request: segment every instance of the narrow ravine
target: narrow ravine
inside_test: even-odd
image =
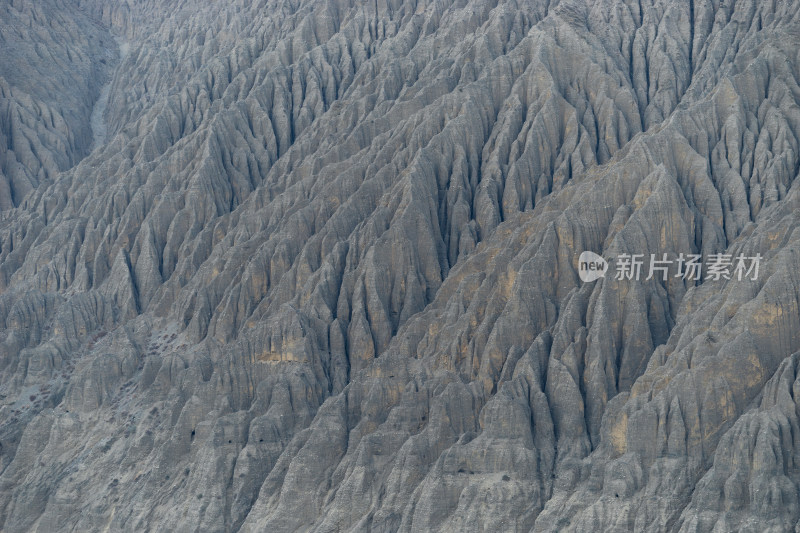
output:
[[[108,102],[111,85],[113,78],[113,74],[101,90],[100,96],[95,103],[90,118],[90,123],[93,134],[93,141],[90,152],[105,144],[107,137],[107,127],[104,116]],[[115,38],[118,46],[119,64],[125,59],[129,52],[129,43],[118,37]]]

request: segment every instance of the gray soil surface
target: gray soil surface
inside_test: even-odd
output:
[[[183,532],[796,531],[800,522],[800,3],[751,0],[378,1],[0,0],[0,531],[170,531]],[[758,276],[689,279],[677,275],[617,279],[615,261],[604,278],[582,283],[577,258],[586,250],[613,259],[627,254],[761,257]]]

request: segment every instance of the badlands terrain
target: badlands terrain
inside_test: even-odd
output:
[[[178,532],[405,532],[796,531],[800,523],[800,2],[785,0],[0,0],[0,530],[7,532],[173,531]],[[578,257],[585,250],[607,257],[760,256],[758,276],[687,277],[671,266],[667,276],[616,277],[616,263],[597,281],[581,282]]]

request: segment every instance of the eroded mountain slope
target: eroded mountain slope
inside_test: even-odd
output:
[[[3,148],[0,164],[0,210],[6,210],[19,204],[31,190],[54,179],[57,174],[72,167],[89,152],[92,142],[92,133],[88,118],[98,94],[117,58],[113,39],[106,28],[85,12],[72,10],[54,1],[37,2],[17,0],[1,2],[0,7],[0,142]]]
[[[5,530],[339,531],[635,530],[792,529],[800,518],[797,502],[795,367],[800,344],[797,273],[800,58],[797,4],[774,2],[325,2],[235,1],[220,5],[190,1],[79,2],[68,11],[74,20],[87,20],[115,47],[111,33],[131,47],[111,77],[106,112],[107,142],[83,158],[91,143],[89,118],[104,79],[86,72],[69,96],[87,102],[76,115],[84,139],[54,171],[15,197],[0,230],[0,393],[0,519]],[[585,249],[604,254],[741,253],[764,256],[758,280],[578,280],[577,257]],[[29,173],[47,162],[43,151],[37,161],[23,164]]]

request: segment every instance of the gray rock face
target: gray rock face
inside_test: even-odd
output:
[[[113,48],[114,41],[107,29],[70,2],[19,0],[0,2],[0,145],[3,149],[0,159],[0,210],[6,210],[19,204],[28,192],[42,184],[54,180],[57,174],[72,167],[88,153],[93,138],[87,118],[91,107],[117,58]]]
[[[370,2],[331,1],[8,1],[0,2],[0,297],[0,528],[4,531],[791,531],[800,526],[800,409],[796,403],[800,352],[800,54],[800,3],[750,0]],[[580,282],[578,256],[586,249],[607,257],[722,253],[762,257],[758,278],[638,278]],[[93,145],[92,113],[100,101],[106,136]]]

